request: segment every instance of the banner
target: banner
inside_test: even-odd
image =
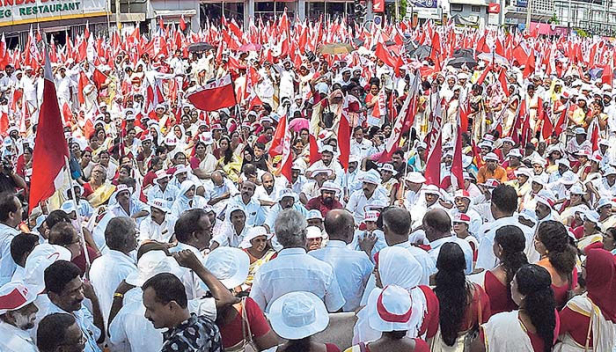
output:
[[[6,0],[0,2],[0,26],[8,26],[40,22],[100,16],[107,16],[107,0],[59,0],[55,1],[43,0]]]

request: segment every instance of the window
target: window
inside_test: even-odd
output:
[[[450,4],[451,11],[456,12],[462,12],[463,10],[463,5],[461,4]]]
[[[480,11],[480,6],[472,6],[471,9],[472,12],[479,13]]]

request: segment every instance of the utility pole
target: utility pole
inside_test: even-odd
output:
[[[528,0],[527,6],[526,23],[526,30],[530,32],[531,21],[532,11],[533,0]]]
[[[120,0],[115,0],[116,14],[116,22],[118,33],[119,35],[121,32],[121,26],[122,28],[120,17],[121,13],[121,9]]]
[[[399,18],[399,6],[398,8],[399,1],[397,0],[394,1],[395,9],[395,22],[397,22]]]

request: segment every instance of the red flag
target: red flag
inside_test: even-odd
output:
[[[106,81],[107,80],[107,76],[102,73],[98,68],[94,68],[92,79],[97,89],[100,90],[102,86]]]
[[[227,108],[236,105],[236,99],[231,77],[229,74],[220,79],[206,85],[202,88],[188,95],[188,100],[197,108],[204,111],[215,111],[223,108]]]
[[[531,51],[529,55],[528,54],[528,59],[525,64],[525,67],[523,71],[523,77],[526,78],[535,72],[535,55],[534,50],[531,49]]]
[[[554,130],[558,136],[559,135],[560,135],[566,126],[567,116],[567,115],[570,105],[569,100],[565,105],[563,110],[560,114],[559,118],[555,126],[554,125]]]
[[[85,102],[84,90],[86,85],[88,84],[88,79],[85,73],[81,70],[80,73],[78,83],[78,100],[80,104],[84,104]]]
[[[179,26],[181,31],[185,31],[187,27],[186,23],[184,19],[184,15],[182,15],[180,19],[180,21]]]
[[[309,136],[309,149],[310,147],[309,164],[311,165],[315,163],[320,160],[321,160],[321,156],[318,149],[318,145],[316,139],[312,131]]]
[[[442,131],[441,100],[437,91],[434,98],[430,96],[430,104],[435,106],[433,109],[431,116],[430,123],[431,128],[428,137],[428,145],[425,172],[426,184],[431,185],[440,185],[440,177],[442,153]]]
[[[292,174],[293,154],[291,146],[292,135],[292,131],[289,129],[285,129],[285,132],[283,140],[282,149],[282,159],[280,162],[278,169],[282,175],[284,175],[291,184],[292,182]]]
[[[413,80],[413,84],[411,85],[407,94],[411,95],[411,99],[407,113],[406,119],[405,119],[402,132],[403,134],[409,131],[413,125],[414,121],[419,105],[418,106],[419,90],[419,86],[420,76],[418,72],[414,76],[418,78]]]
[[[340,119],[337,133],[338,141],[338,148],[340,153],[339,160],[344,169],[348,171],[348,166],[350,154],[350,147],[351,131],[350,123],[348,115],[351,105],[359,104],[356,98],[349,94],[345,98],[341,116]]]
[[[29,204],[30,210],[36,207],[41,202],[53,195],[54,193],[64,181],[63,170],[69,155],[67,143],[64,134],[60,109],[58,103],[55,85],[47,49],[45,49],[45,75],[43,93],[43,99],[39,116],[38,131],[44,131],[44,133],[37,133],[35,139],[35,144],[38,148],[34,148],[32,163],[32,171]]]
[[[538,113],[540,112],[542,113],[539,117],[540,120],[543,120],[542,131],[542,136],[544,140],[548,139],[552,133],[554,129],[551,119],[547,112],[542,108],[538,109]]]
[[[591,132],[591,139],[592,149],[593,153],[599,149],[599,138],[600,140],[599,131],[599,126],[596,119],[592,121],[590,126],[589,129]]]
[[[386,50],[383,44],[379,42],[376,46],[375,52],[375,56],[380,59],[387,65],[391,67],[396,67],[397,60]]]
[[[611,63],[604,66],[604,70],[602,76],[601,75],[602,82],[603,84],[607,84],[612,85],[613,83],[613,72],[612,65]]]
[[[489,64],[484,70],[478,79],[476,83],[479,85],[483,84],[484,81],[487,76],[487,74],[491,71],[493,67],[492,64]]]
[[[86,40],[89,39],[90,35],[89,26],[89,21],[86,21],[86,24],[84,30],[84,36]]]
[[[287,124],[287,118],[286,114],[281,117],[279,121],[272,139],[272,142],[270,147],[269,154],[272,158],[276,156],[281,155],[283,152],[285,134],[287,133],[286,130],[288,129]]]
[[[505,72],[506,69],[504,68],[503,67],[500,71],[500,73],[498,79],[502,89],[506,96],[509,97],[510,95],[507,80]]]
[[[68,125],[72,120],[73,115],[71,110],[67,102],[65,102],[62,107],[62,114],[65,126],[66,125]]]
[[[465,103],[460,104],[460,128],[462,132],[467,132],[468,130],[468,121],[469,123],[468,114],[469,116],[471,110],[470,103],[470,99],[467,98]]]
[[[8,110],[8,106],[4,105],[0,105],[0,136],[1,136],[5,137],[9,126]]]

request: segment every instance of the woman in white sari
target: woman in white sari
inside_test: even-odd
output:
[[[512,299],[521,309],[509,312],[505,312],[494,315],[486,324],[482,325],[481,334],[483,338],[475,341],[471,350],[475,351],[539,352],[547,352],[551,351],[559,329],[559,321],[555,308],[555,302],[551,286],[551,275],[545,268],[531,264],[520,267],[511,284]]]
[[[421,265],[408,250],[398,247],[388,247],[375,254],[376,265],[374,273],[376,278],[377,288],[372,290],[368,299],[367,305],[358,312],[358,320],[354,328],[353,344],[365,343],[379,339],[382,333],[371,328],[369,322],[370,311],[374,308],[383,287],[390,285],[397,285],[409,291],[413,304],[412,316],[406,336],[411,338],[420,337],[430,338],[435,335],[438,324],[438,300],[429,287],[419,285],[423,272]]]
[[[190,209],[199,208],[204,208],[207,204],[207,200],[203,197],[196,194],[196,185],[193,181],[187,180],[181,183],[180,191],[178,197],[173,204],[171,210],[171,215],[176,219],[185,211]]]
[[[566,305],[560,313],[561,325],[559,342],[553,351],[564,352],[593,351],[612,351],[614,347],[616,312],[616,266],[613,255],[609,252],[602,249],[594,249],[589,251],[586,261],[586,265],[582,273],[586,278],[587,292],[568,301]]]

